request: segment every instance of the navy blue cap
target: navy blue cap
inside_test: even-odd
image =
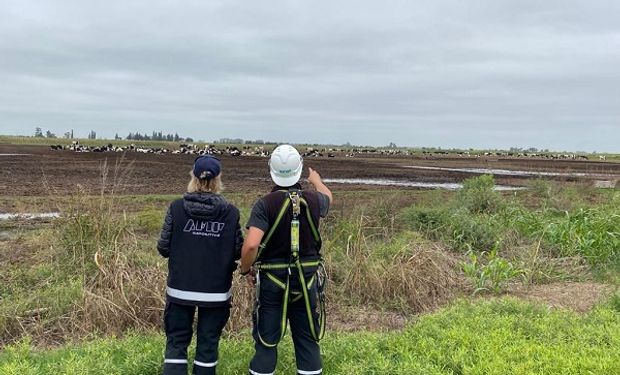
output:
[[[220,174],[221,168],[221,164],[218,158],[208,155],[203,155],[195,159],[193,170],[193,175],[197,178],[203,180],[210,180],[216,177]]]

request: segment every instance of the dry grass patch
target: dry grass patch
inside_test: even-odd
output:
[[[609,298],[613,293],[613,287],[609,285],[593,282],[562,282],[543,285],[514,285],[508,293],[526,300],[543,304],[551,308],[560,309],[569,309],[581,313],[589,312],[593,307]]]

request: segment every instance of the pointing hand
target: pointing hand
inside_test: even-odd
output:
[[[321,183],[321,177],[318,172],[317,172],[313,169],[309,167],[309,174],[307,179],[309,183],[310,183],[315,186],[319,183]]]

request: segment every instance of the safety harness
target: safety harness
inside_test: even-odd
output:
[[[267,244],[289,208],[292,204],[293,217],[290,224],[291,244],[290,258],[288,263],[262,263],[257,261],[255,265],[257,272],[255,312],[256,322],[256,332],[261,344],[267,347],[276,347],[286,333],[288,305],[303,299],[305,304],[306,312],[311,334],[314,340],[318,342],[322,339],[325,333],[326,310],[325,303],[325,287],[327,279],[326,273],[322,259],[310,261],[302,261],[299,254],[299,234],[301,205],[304,205],[308,220],[314,239],[320,243],[321,239],[313,220],[306,200],[301,196],[301,192],[293,190],[294,191],[284,191],[289,196],[285,200],[274,223],[260,245],[257,257],[260,260],[260,254]],[[276,285],[284,290],[283,301],[283,308],[281,322],[281,334],[275,343],[267,343],[260,334],[260,294],[261,272]],[[317,287],[319,310],[318,328],[313,318],[310,298],[310,291],[316,282]],[[290,280],[293,272],[297,273],[301,290],[290,290]],[[304,270],[307,267],[317,267],[317,271],[306,281]],[[272,273],[277,270],[287,270],[286,279],[282,280]]]

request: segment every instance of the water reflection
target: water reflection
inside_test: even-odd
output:
[[[401,180],[379,179],[344,178],[324,178],[323,181],[327,183],[348,184],[370,185],[389,186],[415,187],[419,188],[432,189],[457,190],[462,188],[463,184],[459,183],[437,182],[422,182]],[[501,185],[496,185],[494,189],[498,191],[510,191],[523,190],[524,187]]]

